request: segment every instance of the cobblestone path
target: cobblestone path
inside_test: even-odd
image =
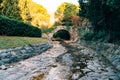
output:
[[[94,51],[93,50],[77,44],[67,46],[67,48],[63,47],[62,45],[58,43],[54,43],[52,48],[46,51],[41,54],[25,60],[12,64],[11,64],[8,66],[2,66],[0,70],[0,80],[120,80],[120,72],[115,69],[114,68],[105,58],[99,55]]]

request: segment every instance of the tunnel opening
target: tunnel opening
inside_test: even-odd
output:
[[[57,32],[53,34],[53,38],[58,39],[58,38],[61,39],[66,40],[70,40],[70,35],[69,31],[62,29],[63,30],[58,30]]]

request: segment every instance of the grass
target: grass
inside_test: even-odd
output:
[[[20,37],[6,36],[0,36],[0,49],[5,49],[18,47],[23,46],[35,44],[39,44],[45,42],[47,42],[47,40],[42,38],[28,37]]]

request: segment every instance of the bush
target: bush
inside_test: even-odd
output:
[[[93,42],[95,39],[95,41],[101,39],[101,40],[105,40],[107,38],[104,38],[108,36],[107,35],[105,31],[103,30],[97,32],[96,33],[94,32]]]
[[[87,32],[81,37],[81,40],[86,40],[87,41],[92,40],[93,36],[93,33]]]
[[[19,21],[15,21],[17,20],[7,18],[0,15],[0,35],[13,36],[21,36],[36,37],[41,37],[41,30],[38,28],[31,25],[29,25]]]
[[[92,28],[90,30],[90,28],[84,27],[82,28],[80,28],[80,33],[81,39],[80,37],[81,40],[92,41],[104,41],[102,42],[107,41],[108,41],[107,37],[107,33],[103,30],[99,30],[98,32],[94,32]],[[86,28],[89,30],[87,32]]]
[[[70,40],[70,33],[66,30],[61,30],[57,31],[55,34],[54,32],[53,38],[58,38],[66,40]]]
[[[106,43],[107,41],[109,42],[113,42],[113,43],[117,41],[119,42],[120,40],[120,4],[119,6],[120,0],[96,0],[98,1],[94,0],[87,0],[87,2],[86,4],[83,0],[79,0],[80,8],[81,8],[79,12],[79,16],[87,18],[92,24],[94,26],[94,30],[93,30],[95,35],[94,40],[100,39],[101,37],[101,41],[103,39],[105,39],[105,35],[107,37],[106,40],[107,38]]]

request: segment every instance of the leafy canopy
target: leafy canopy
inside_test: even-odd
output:
[[[49,20],[50,16],[47,12],[47,11],[43,6],[36,3],[31,0],[3,0],[1,4],[0,5],[0,14],[1,14],[10,18],[12,18],[23,21],[23,22],[31,24],[35,26],[38,26],[39,27],[43,25],[47,25],[49,24]]]
[[[71,3],[65,2],[61,4],[57,9],[55,13],[55,19],[61,24],[66,24],[64,25],[68,24],[66,23],[71,24],[71,18],[78,13],[79,9],[79,6],[76,5]]]
[[[84,2],[85,0],[79,0],[80,8],[81,6],[81,11],[78,13],[80,13],[79,15],[89,19],[92,23],[94,27],[94,33],[96,34],[100,32],[98,31],[105,31],[108,36],[109,43],[110,42],[114,40],[120,40],[120,0],[86,0],[88,2]]]

